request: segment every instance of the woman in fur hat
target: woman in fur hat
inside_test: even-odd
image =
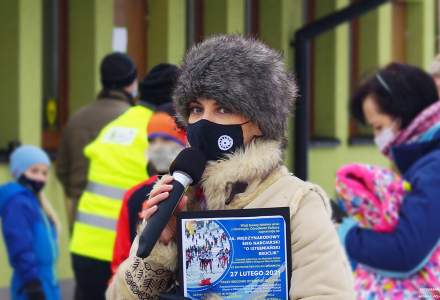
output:
[[[187,209],[226,209],[290,207],[291,237],[293,270],[290,299],[354,299],[351,271],[330,218],[331,213],[328,198],[318,186],[304,182],[292,175],[283,164],[283,148],[285,144],[288,116],[294,102],[296,87],[292,77],[286,73],[280,54],[258,41],[233,35],[213,37],[195,46],[186,54],[174,94],[174,99],[179,118],[186,126],[189,144],[203,152],[209,160],[200,184],[203,196],[194,199],[194,195],[188,194],[181,203],[187,202]],[[175,219],[172,219],[162,233],[160,240],[147,258],[143,259],[136,257],[136,239],[132,249],[132,254],[120,267],[107,293],[108,299],[156,299],[159,293],[166,291],[174,283],[177,264],[177,249],[175,241]],[[171,187],[172,176],[165,176],[155,185],[142,216],[148,219],[157,209],[157,204],[167,198]]]

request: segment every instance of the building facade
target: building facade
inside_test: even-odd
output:
[[[7,162],[8,145],[18,142],[41,145],[54,154],[63,127],[69,116],[84,105],[93,101],[100,87],[99,76],[99,63],[103,56],[114,49],[124,48],[135,59],[141,78],[155,63],[166,62],[179,64],[187,48],[194,43],[213,34],[224,33],[236,33],[256,36],[283,53],[289,70],[294,71],[294,48],[291,44],[295,32],[304,25],[356,2],[347,0],[94,0],[1,0],[0,5],[0,91],[0,183],[10,179]],[[426,69],[437,52],[438,32],[438,4],[436,0],[399,0],[384,4],[361,17],[337,27],[313,40],[311,51],[312,75],[310,79],[311,101],[309,149],[309,180],[317,182],[333,197],[334,173],[342,165],[353,161],[387,165],[388,163],[375,148],[369,131],[354,123],[349,117],[348,102],[351,92],[360,80],[391,61],[399,61],[417,65]],[[59,279],[71,278],[64,196],[52,168],[46,193],[64,221],[64,232],[60,242],[61,253],[59,267]],[[9,286],[10,270],[6,259],[0,259],[0,288]],[[292,154],[294,149],[292,125],[285,161],[294,172]],[[6,258],[5,246],[0,241],[0,257]]]

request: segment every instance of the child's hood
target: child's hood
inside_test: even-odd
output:
[[[26,189],[19,184],[15,182],[10,182],[0,186],[0,216],[2,215],[3,209],[6,204],[12,197],[13,196],[24,191]]]

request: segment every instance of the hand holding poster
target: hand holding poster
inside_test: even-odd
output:
[[[186,297],[193,299],[201,299],[210,294],[215,294],[225,299],[288,299],[290,271],[290,249],[289,212],[288,208],[273,208],[267,209],[191,212],[182,213],[179,217],[178,226],[181,269],[180,280]]]

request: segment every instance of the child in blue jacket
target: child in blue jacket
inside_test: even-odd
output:
[[[12,299],[40,299],[53,300],[60,299],[60,292],[55,271],[55,267],[58,254],[57,237],[53,218],[50,212],[45,210],[41,198],[41,192],[47,180],[50,163],[49,158],[45,152],[36,146],[24,145],[16,149],[10,156],[10,169],[14,180],[0,187],[0,215],[4,240],[8,252],[9,262],[13,269],[13,276],[11,284],[11,291]]]

